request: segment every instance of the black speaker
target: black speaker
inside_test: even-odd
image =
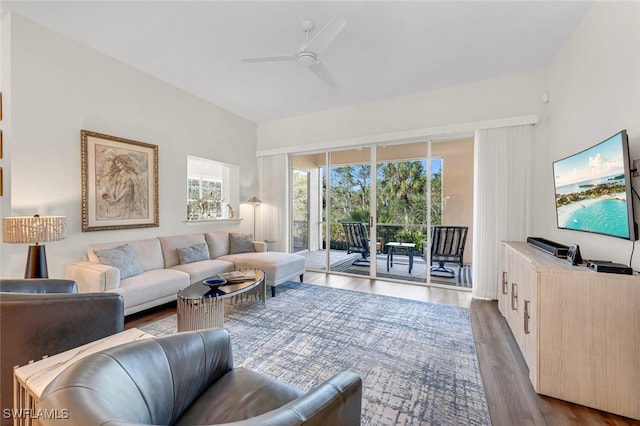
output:
[[[582,263],[583,261],[580,252],[579,246],[576,244],[571,244],[567,252],[567,261],[573,265],[577,265]]]

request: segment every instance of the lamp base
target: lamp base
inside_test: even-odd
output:
[[[29,247],[27,261],[25,271],[25,278],[48,278],[48,272],[46,258],[46,251],[44,245],[33,245]]]

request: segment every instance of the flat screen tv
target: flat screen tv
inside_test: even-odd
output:
[[[553,163],[556,205],[557,228],[601,234],[632,240],[637,240],[634,219],[627,131],[622,130],[609,138],[585,150]]]

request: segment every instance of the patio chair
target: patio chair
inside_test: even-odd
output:
[[[342,223],[345,234],[347,245],[347,254],[354,253],[360,253],[362,256],[354,261],[353,266],[361,263],[370,263],[369,256],[370,256],[369,241],[365,224],[360,222],[344,222]]]
[[[430,274],[441,273],[453,278],[456,274],[454,270],[443,265],[446,263],[457,263],[462,269],[465,244],[468,230],[468,226],[433,226],[431,236],[431,263]],[[433,266],[434,261],[438,263],[438,266]]]

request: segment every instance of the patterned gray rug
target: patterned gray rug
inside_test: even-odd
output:
[[[363,381],[362,425],[489,425],[490,421],[470,324],[469,311],[465,308],[421,302],[306,284],[290,282],[278,286],[278,297],[267,299],[266,308],[258,303],[227,306],[225,310],[225,326],[230,332],[233,345],[235,365],[256,370],[305,390],[315,387],[341,370],[350,369],[359,374]],[[174,333],[176,328],[176,317],[172,316],[140,328],[154,335]]]

